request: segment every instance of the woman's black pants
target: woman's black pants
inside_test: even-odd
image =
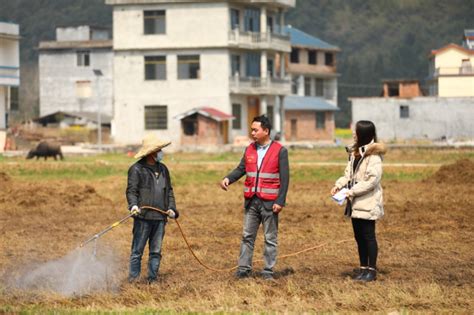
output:
[[[376,268],[376,263],[378,251],[378,247],[375,232],[375,220],[370,220],[358,219],[352,218],[352,222],[355,238],[357,243],[360,262],[360,267],[367,267]]]

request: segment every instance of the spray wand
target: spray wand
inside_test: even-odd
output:
[[[121,224],[126,221],[131,217],[134,215],[132,214],[130,214],[120,220],[112,224],[105,229],[98,233],[93,236],[87,240],[83,242],[80,246],[80,247],[84,247],[87,244],[93,241],[95,241],[99,238],[104,234]]]

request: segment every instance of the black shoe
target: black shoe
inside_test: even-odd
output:
[[[375,281],[377,277],[376,273],[377,275],[376,269],[374,269],[370,268],[369,270],[368,268],[366,274],[362,277],[360,281],[367,282]]]
[[[357,272],[355,276],[354,275],[353,280],[357,281],[361,281],[363,277],[364,278],[368,272],[368,268],[360,268]]]
[[[149,278],[148,277],[147,282],[149,285],[156,283],[157,283],[158,279],[156,278]]]
[[[238,279],[242,279],[250,277],[250,271],[246,271],[238,270],[237,272],[236,270],[235,277]]]
[[[262,272],[262,276],[263,280],[267,280],[271,281],[274,280],[273,274],[269,273],[265,273],[267,272],[263,273]]]

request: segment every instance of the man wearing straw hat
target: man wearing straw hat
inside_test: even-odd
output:
[[[154,134],[148,134],[143,140],[143,146],[135,156],[139,160],[130,167],[128,173],[128,182],[126,192],[129,210],[134,216],[133,236],[130,260],[129,278],[129,282],[133,282],[137,281],[140,275],[141,267],[141,260],[145,246],[148,240],[149,246],[148,275],[148,283],[156,282],[162,255],[161,251],[167,217],[176,219],[180,215],[176,209],[175,199],[168,169],[161,161],[163,157],[163,148],[171,144],[171,142],[161,140]],[[161,209],[166,211],[167,216],[156,211],[148,209],[140,209],[145,206],[148,206]]]

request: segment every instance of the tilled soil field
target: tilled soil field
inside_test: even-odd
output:
[[[328,311],[347,312],[416,310],[434,312],[444,311],[467,312],[474,310],[474,221],[472,211],[474,203],[474,162],[466,159],[442,167],[427,179],[415,181],[383,180],[386,217],[377,224],[379,247],[379,276],[376,282],[368,284],[354,283],[350,277],[358,261],[350,222],[343,217],[343,208],[332,202],[328,195],[334,181],[321,180],[292,181],[287,204],[280,217],[279,254],[283,255],[321,244],[320,248],[278,261],[276,281],[263,281],[257,274],[262,266],[260,262],[255,263],[255,277],[237,281],[230,272],[217,272],[206,270],[195,261],[188,250],[174,221],[167,224],[159,282],[149,286],[145,281],[131,284],[126,281],[131,239],[131,220],[104,235],[97,244],[97,258],[111,257],[109,273],[100,281],[111,282],[97,290],[64,294],[40,286],[21,286],[18,282],[53,260],[59,260],[75,251],[80,243],[127,214],[124,195],[126,176],[111,176],[92,181],[63,179],[27,181],[10,176],[7,171],[0,172],[0,306],[0,311],[13,312],[28,310],[35,312],[50,311],[152,311],[295,312]],[[217,187],[218,178],[211,182],[175,185],[175,195],[182,216],[179,220],[195,252],[207,264],[216,268],[229,268],[235,265],[238,253],[242,226],[242,199],[240,186],[234,185],[227,194]],[[201,171],[196,166],[191,169],[170,165],[172,173],[184,174]],[[260,231],[255,250],[255,259],[262,258],[263,240]],[[95,271],[86,270],[79,272],[90,277]],[[145,276],[147,257],[145,252],[143,266]],[[50,277],[59,277],[56,269]],[[98,272],[98,265],[89,265]],[[62,275],[73,271],[63,270]]]

